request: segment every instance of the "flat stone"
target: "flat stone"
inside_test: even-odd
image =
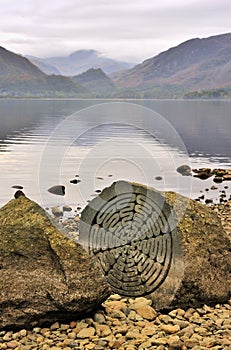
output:
[[[219,176],[215,176],[213,179],[214,182],[217,183],[222,183],[223,181],[223,177]]]
[[[48,192],[52,193],[52,194],[64,196],[65,194],[65,186],[61,185],[57,185],[50,187],[48,190]]]
[[[93,336],[94,336],[95,332],[95,328],[93,327],[87,327],[89,328],[85,328],[81,329],[77,335],[77,338],[89,338]]]
[[[7,347],[11,349],[14,349],[18,347],[19,343],[16,341],[11,341],[7,343]]]
[[[71,212],[72,211],[72,207],[67,205],[66,205],[64,206],[63,207],[63,212]]]
[[[163,325],[159,328],[162,330],[166,333],[170,334],[177,333],[180,329],[181,328],[177,325],[173,325],[167,324],[169,325]]]
[[[23,189],[23,186],[19,185],[13,185],[12,188],[15,189]]]
[[[136,308],[136,310],[137,314],[141,316],[143,318],[150,321],[154,320],[156,316],[156,312],[151,306],[147,305],[145,306],[140,306]]]

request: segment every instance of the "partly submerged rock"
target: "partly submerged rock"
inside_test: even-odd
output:
[[[55,217],[62,217],[63,215],[63,210],[62,210],[57,206],[51,208],[52,213],[54,216]]]
[[[12,200],[0,209],[0,328],[7,328],[30,327],[46,323],[52,323],[58,320],[60,321],[74,317],[82,316],[96,308],[109,296],[110,290],[95,260],[89,257],[85,250],[77,243],[69,239],[56,229],[43,209],[34,202],[21,195],[18,199]]]
[[[19,185],[15,185],[11,186],[13,189],[17,189],[22,190],[23,188],[23,186]]]
[[[48,190],[48,192],[52,193],[52,194],[64,196],[65,194],[65,186],[63,185],[57,185],[50,187]]]
[[[192,171],[190,166],[186,165],[182,165],[180,166],[176,169],[178,173],[179,173],[184,176],[190,176]]]
[[[126,296],[146,296],[151,298],[156,309],[169,309],[177,307],[196,307],[202,304],[214,304],[228,301],[230,297],[231,244],[228,236],[224,230],[218,217],[208,207],[173,192],[162,193],[146,186],[122,181],[117,181],[107,188],[96,198],[91,201],[81,214],[80,229],[80,241],[87,247],[88,251],[96,256],[101,264],[101,268],[114,292]]]
[[[194,169],[192,170],[194,174],[193,176],[199,178],[203,180],[205,180],[212,176],[214,176],[213,181],[217,183],[220,183],[224,181],[228,181],[231,180],[231,169],[216,169],[204,168],[200,168],[198,169]]]
[[[25,196],[24,192],[20,190],[17,190],[15,194],[14,195],[15,200],[16,199],[20,197],[21,196]]]

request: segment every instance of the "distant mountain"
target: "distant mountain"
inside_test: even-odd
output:
[[[78,83],[94,94],[97,97],[105,96],[104,97],[108,96],[115,91],[116,87],[113,81],[99,68],[96,69],[92,68],[85,72],[72,78],[73,81]]]
[[[131,94],[135,91],[142,92],[147,95],[159,92],[163,94],[167,92],[172,94],[201,90],[218,88],[231,87],[231,33],[227,33],[202,39],[197,38],[189,40],[154,57],[146,60],[142,63],[129,70],[118,75],[115,81],[117,85],[121,87],[123,92],[128,88]]]
[[[48,75],[53,75],[51,74],[59,75],[61,75],[60,74],[59,70],[55,67],[49,64],[47,64],[44,62],[39,58],[33,57],[35,56],[26,55],[25,57],[32,63],[36,66],[43,72]]]
[[[26,58],[9,51],[2,47],[0,47],[0,97],[52,97],[79,97],[86,94],[89,96],[89,92],[85,88],[78,84],[73,82],[70,78],[59,76],[48,76],[40,70]]]
[[[39,68],[43,70],[41,63],[54,67],[63,75],[68,76],[74,76],[82,73],[92,68],[100,68],[107,74],[128,69],[134,66],[134,64],[115,60],[106,57],[97,51],[93,50],[80,50],[73,53],[68,56],[59,57],[41,58],[37,58],[33,57],[33,63],[38,64]]]

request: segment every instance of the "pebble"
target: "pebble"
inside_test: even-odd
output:
[[[60,208],[56,206],[57,207],[53,207],[52,209],[52,213],[55,217],[59,217],[63,216],[63,212]]]
[[[157,349],[158,350],[185,350],[189,349],[198,350],[208,349],[221,350],[229,350],[231,346],[231,328],[230,323],[231,300],[224,305],[220,304],[213,307],[205,305],[198,309],[190,308],[188,310],[178,309],[174,309],[167,314],[156,311],[152,306],[150,300],[145,298],[138,298],[134,299],[121,297],[117,294],[113,294],[102,304],[102,308],[94,313],[91,318],[87,318],[80,320],[74,320],[67,324],[56,322],[47,327],[41,328],[37,327],[32,329],[23,329],[16,332],[10,331],[0,331],[0,349],[20,349],[24,350],[37,349],[46,350],[51,349],[56,350],[60,349],[67,350],[75,349],[98,350],[104,349],[135,350]]]

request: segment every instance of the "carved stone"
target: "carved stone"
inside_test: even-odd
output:
[[[113,291],[122,295],[131,297],[148,296],[153,300],[154,307],[158,309],[196,305],[206,302],[211,303],[227,300],[229,296],[230,279],[228,273],[230,266],[230,241],[222,228],[219,220],[209,208],[179,195],[170,192],[163,194],[151,188],[136,184],[123,181],[119,181],[114,183],[93,200],[89,204],[82,212],[80,226],[80,241],[90,253],[97,256],[104,274]]]

